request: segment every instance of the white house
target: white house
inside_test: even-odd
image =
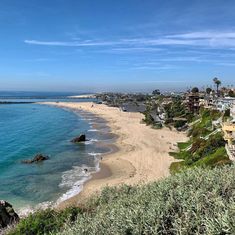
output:
[[[226,110],[227,109],[232,109],[234,104],[235,104],[235,98],[231,97],[227,97],[220,99],[217,101],[216,107],[220,112],[221,110],[221,112]]]

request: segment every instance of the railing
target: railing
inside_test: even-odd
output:
[[[188,124],[188,126],[192,126],[197,123],[200,122],[201,122],[202,119],[200,118]]]
[[[215,130],[206,136],[204,137],[200,137],[201,139],[208,140],[211,135],[215,135],[216,133],[221,132],[221,129],[219,128]],[[182,150],[184,151],[188,151],[192,148],[192,144],[190,145],[184,149]]]

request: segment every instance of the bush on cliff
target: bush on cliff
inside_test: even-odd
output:
[[[66,209],[62,211],[58,211],[51,209],[41,210],[29,215],[27,218],[21,219],[19,223],[13,230],[8,233],[10,235],[39,235],[48,234],[52,232],[57,232],[61,230],[66,223],[72,223],[76,220],[77,216],[82,210],[78,208],[74,207],[71,207]]]
[[[124,186],[120,188],[107,188],[102,192],[101,197],[95,198],[91,204],[96,208],[92,213],[79,215],[74,227],[67,227],[62,234],[66,235],[75,234],[235,234],[235,218],[234,214],[235,196],[235,181],[234,179],[235,167],[231,167],[215,168],[216,169],[206,171],[201,168],[184,172],[170,177],[161,181],[142,186],[136,187]]]

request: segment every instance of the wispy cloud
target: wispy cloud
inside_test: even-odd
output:
[[[36,72],[30,72],[18,73],[19,76],[25,77],[29,77],[42,78],[46,78],[51,76],[51,74],[45,72],[41,72],[40,71]]]
[[[186,43],[192,43],[192,45],[204,46],[209,47],[234,47],[235,45],[235,32],[230,32],[224,31],[226,32],[212,31],[200,31],[198,32],[193,32],[180,34],[170,35],[165,36],[166,38],[179,40]]]
[[[53,46],[74,47],[84,47],[105,46],[114,46],[123,45],[131,47],[129,48],[117,48],[114,50],[120,50],[118,51],[125,50],[138,50],[138,48],[134,46],[145,46],[145,50],[157,50],[153,48],[146,48],[146,46],[150,46],[179,45],[192,45],[203,44],[198,41],[192,40],[173,39],[165,38],[154,39],[142,38],[139,38],[135,39],[125,39],[110,41],[94,41],[90,40],[84,41],[50,41],[28,40],[23,41],[27,44],[35,45],[48,46]]]
[[[235,63],[225,62],[219,62],[221,63],[217,63],[217,65],[224,66],[235,67]]]
[[[26,59],[23,61],[30,62],[43,62],[54,61],[57,59],[53,58],[34,58],[30,59]]]
[[[159,48],[153,48],[159,46],[185,46],[209,48],[218,48],[227,49],[235,47],[235,32],[218,32],[204,31],[202,32],[194,32],[178,34],[157,36],[156,37],[134,38],[124,38],[113,40],[82,40],[78,39],[69,41],[49,41],[31,40],[27,40],[23,41],[27,44],[46,46],[52,46],[75,47],[113,47],[115,51],[152,51],[159,50]],[[121,46],[123,48],[117,48]]]
[[[69,42],[63,41],[48,41],[30,40],[25,40],[24,42],[27,44],[37,45],[48,46],[57,46],[72,47],[76,47],[93,46],[107,46],[123,44],[121,41],[94,41],[90,40],[80,41],[73,41]]]
[[[159,62],[161,61],[162,62],[204,62],[209,60],[198,57],[190,57],[186,56],[184,57],[178,57],[162,58],[158,59],[158,63]]]
[[[50,46],[70,46],[68,45],[72,46],[67,42],[51,41],[46,41],[30,40],[25,40],[23,41],[27,44],[37,45]]]
[[[190,40],[174,39],[167,38],[163,37],[164,38],[155,38],[157,39],[151,38],[141,38],[129,39],[121,40],[127,44],[132,45],[145,45],[152,46],[169,45],[194,45],[195,43],[195,41],[194,40]]]
[[[221,38],[230,38],[235,39],[235,32],[228,32],[204,31],[200,31],[198,32],[193,32],[181,34],[169,35],[165,37],[174,38],[192,39],[204,39]]]
[[[173,70],[181,68],[179,66],[169,65],[164,65],[158,66],[160,65],[156,66],[144,65],[142,66],[138,66],[132,67],[129,69],[134,70],[157,70],[155,71],[162,70]]]
[[[144,52],[148,53],[164,51],[166,50],[164,48],[154,47],[150,47],[144,46],[146,47],[124,47],[120,48],[122,47],[113,48],[105,50],[104,51],[104,52],[113,53],[138,53],[142,52],[140,53],[146,53]]]

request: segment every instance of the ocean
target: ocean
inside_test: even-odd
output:
[[[81,191],[83,183],[90,178],[91,173],[99,170],[99,158],[112,150],[112,144],[115,138],[111,133],[104,120],[90,113],[68,110],[46,105],[34,104],[0,104],[0,199],[9,201],[17,209],[29,209],[34,208],[39,205],[44,205],[52,203],[57,203],[70,197]],[[49,160],[36,164],[24,164],[20,162],[25,159],[32,159],[38,152],[49,156]],[[76,144],[71,143],[71,139],[81,134],[85,133],[89,141],[84,143]],[[54,101],[68,99],[65,97],[57,97],[44,97],[45,101],[53,99]],[[8,96],[7,99],[13,99],[17,101],[18,97],[13,98]],[[35,95],[26,99],[35,99]]]

